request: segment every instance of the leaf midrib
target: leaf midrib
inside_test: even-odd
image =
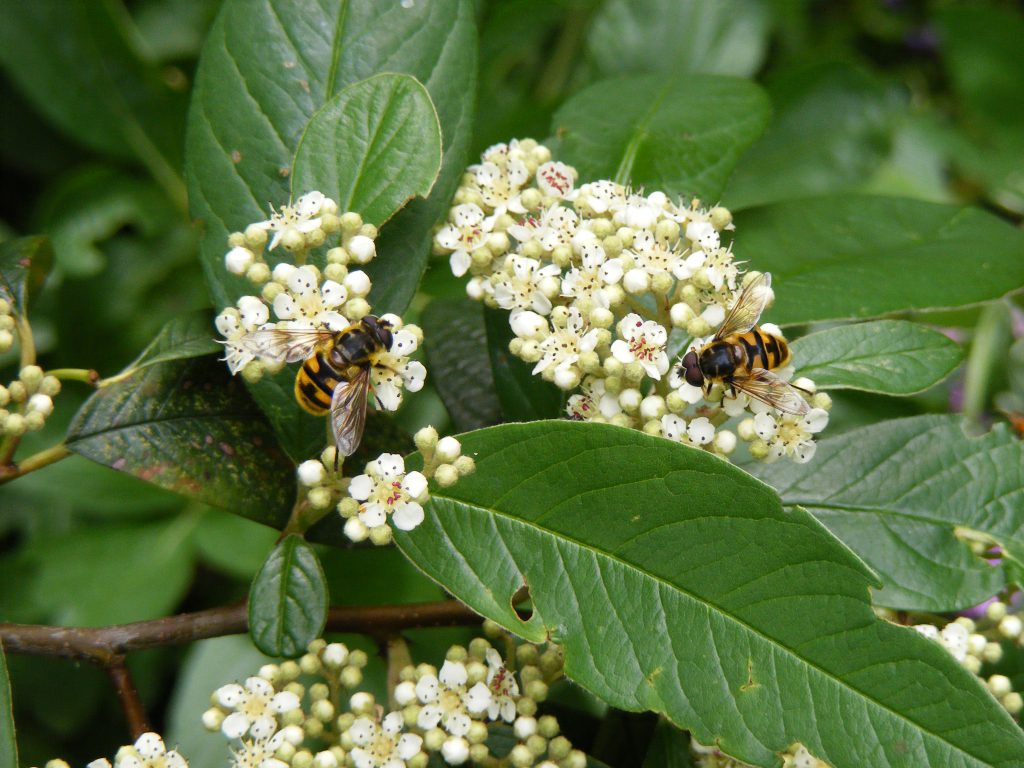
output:
[[[512,525],[519,524],[594,553],[622,567],[636,572],[668,588],[681,594],[726,618],[772,647],[784,650],[793,658],[862,700],[870,702],[880,710],[889,713],[900,721],[906,722],[922,734],[927,734],[936,740],[959,753],[984,764],[984,758],[968,752],[958,745],[953,744],[939,735],[844,681],[835,677],[828,671],[815,664],[781,642],[776,641],[733,614],[673,583],[598,547],[588,545],[581,541],[498,509],[482,506],[451,497],[434,494],[438,498],[442,498],[450,503],[472,509],[484,514],[488,513],[506,520]],[[518,563],[512,558],[516,568],[522,574]],[[451,542],[451,537],[446,530],[446,535]],[[672,716],[663,711],[670,720]]]

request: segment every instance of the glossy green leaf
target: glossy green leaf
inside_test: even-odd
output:
[[[470,607],[531,641],[554,640],[564,648],[566,675],[618,709],[659,711],[701,741],[758,766],[777,766],[777,754],[798,740],[835,768],[906,766],[1012,766],[1024,752],[1024,734],[978,681],[938,645],[873,615],[868,587],[874,582],[864,564],[802,509],[784,509],[774,492],[735,467],[703,452],[632,431],[597,424],[545,422],[495,427],[462,436],[463,451],[476,457],[477,472],[447,490],[433,489],[425,522],[410,533],[396,532],[396,542],[417,565]],[[534,614],[525,622],[513,611],[512,597],[526,584]]]
[[[268,425],[238,379],[231,377],[222,363],[210,357],[154,364],[120,382],[97,391],[83,406],[69,428],[67,441],[69,449],[92,460],[173,491],[278,528],[287,520],[295,493],[294,467],[279,447]]]
[[[759,67],[766,52],[770,27],[769,8],[753,0],[610,0],[602,4],[588,31],[587,48],[600,73],[605,76],[659,72],[670,74],[690,72],[745,76],[753,74]]]
[[[750,81],[710,75],[650,75],[600,81],[570,98],[555,115],[551,132],[558,137],[556,157],[578,168],[580,182],[607,179],[673,195],[694,196],[716,202],[741,154],[762,132],[768,121],[770,105],[763,91]]]
[[[456,431],[465,431],[495,424],[501,420],[501,406],[496,393],[488,351],[483,309],[479,303],[467,299],[455,300],[441,300],[435,299],[424,310],[421,321],[425,337],[424,349],[428,371],[451,417]]]
[[[475,86],[476,45],[472,5],[468,0],[439,3],[417,3],[412,7],[366,0],[323,4],[308,0],[299,6],[289,0],[227,0],[205,43],[196,78],[187,136],[186,159],[192,215],[204,223],[201,259],[216,308],[227,306],[253,290],[249,282],[226,272],[223,262],[229,232],[267,218],[267,203],[282,204],[290,198],[294,153],[312,116],[342,89],[381,72],[405,73],[418,79],[428,91],[440,122],[444,153],[441,173],[428,200],[413,200],[382,229],[377,240],[377,258],[365,268],[375,284],[370,300],[377,312],[402,312],[412,297],[430,253],[431,229],[444,215],[466,161]],[[301,413],[294,401],[289,374],[266,378],[252,390],[290,455],[300,461],[326,444],[323,422]],[[325,164],[339,168],[351,158],[321,158]],[[326,188],[322,192],[336,198],[341,190]]]
[[[487,337],[487,347],[495,391],[505,421],[531,421],[560,416],[562,409],[562,394],[552,383],[545,381],[539,376],[532,375],[533,365],[524,362],[509,352],[508,345],[513,336],[506,311],[484,308],[484,320]]]
[[[10,684],[7,669],[5,656],[2,643],[0,643],[0,764],[12,766],[18,765],[16,740]]]
[[[780,462],[756,471],[779,490],[787,509],[807,509],[864,558],[880,576],[886,587],[875,594],[875,603],[898,608],[937,611],[960,609],[978,604],[1002,589],[1006,580],[1002,569],[971,553],[966,543],[956,537],[956,528],[969,529],[1011,546],[1024,544],[1024,445],[1002,426],[979,438],[967,438],[957,416],[921,416],[881,423],[822,440],[812,461],[804,466]]]
[[[808,335],[792,342],[791,346],[798,375],[812,378],[819,389],[854,389],[893,395],[909,395],[928,389],[948,376],[959,364],[964,354],[959,345],[941,333],[911,322],[890,319],[836,327]]]
[[[1024,286],[1024,232],[984,211],[896,198],[843,195],[780,203],[747,210],[736,216],[735,254],[741,259],[751,258],[750,267],[771,272],[776,300],[765,319],[781,325],[833,319],[870,318],[899,311],[958,307],[990,301]]]
[[[114,5],[87,0],[40,0],[29,3],[8,3],[4,10],[4,22],[0,27],[0,62],[33,105],[68,134],[92,149],[119,157],[134,157],[143,164],[177,204],[185,205],[185,189],[178,172],[181,160],[180,140],[186,105],[184,94],[173,89],[158,67],[145,61],[134,47],[133,31]]]
[[[53,251],[49,239],[43,236],[28,236],[0,243],[0,296],[10,303],[14,313],[21,315],[26,313],[29,302],[42,286],[49,272],[53,258]]]
[[[309,643],[320,636],[326,621],[328,602],[327,584],[314,549],[299,536],[291,534],[278,544],[267,559],[254,580],[250,594],[248,611],[250,634],[258,649],[269,656],[295,657],[305,652]]]
[[[848,66],[828,65],[794,71],[773,80],[769,88],[774,113],[772,122],[764,134],[741,159],[723,195],[723,204],[734,210],[771,202],[862,188],[889,153],[897,116],[906,108],[897,93],[870,75]]]
[[[333,190],[341,211],[359,211],[364,219],[378,225],[383,224],[414,196],[427,197],[437,177],[442,158],[440,125],[428,92],[416,79],[407,75],[380,74],[349,86],[336,94],[311,118],[297,149],[291,178],[293,199],[311,189]]]
[[[202,311],[179,316],[169,321],[154,339],[118,378],[131,375],[144,368],[160,363],[206,356],[223,349],[213,338],[214,331],[213,324],[208,312]]]

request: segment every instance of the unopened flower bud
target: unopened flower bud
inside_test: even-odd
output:
[[[440,487],[445,488],[450,487],[458,481],[459,473],[453,464],[441,464],[436,469],[434,475],[434,480]]]
[[[446,462],[452,462],[461,454],[461,444],[455,437],[447,436],[437,441],[436,455],[439,460]]]
[[[319,460],[308,460],[301,463],[297,469],[297,474],[300,481],[303,485],[310,486],[314,486],[320,484],[326,478],[326,471],[324,466]]]
[[[1008,639],[1016,639],[1021,635],[1024,624],[1019,616],[1014,614],[1010,614],[1002,618],[998,626],[999,631],[1002,636]]]
[[[350,517],[346,522],[343,529],[347,537],[354,542],[360,542],[366,540],[369,536],[370,532],[366,525],[357,517]]]
[[[414,443],[417,449],[422,452],[428,452],[438,446],[439,438],[437,430],[431,426],[421,428],[414,434]]]
[[[1007,676],[1000,674],[996,674],[988,678],[987,686],[992,693],[996,698],[1000,698],[1012,691],[1012,684],[1010,680]]]
[[[244,275],[253,264],[256,256],[247,247],[236,247],[229,250],[225,256],[225,266],[228,271],[236,275]]]

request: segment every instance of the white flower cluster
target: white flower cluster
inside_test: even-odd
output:
[[[752,768],[748,764],[726,755],[716,747],[702,745],[691,738],[690,745],[690,750],[693,763],[698,768]],[[781,756],[783,760],[783,768],[830,768],[829,764],[817,758],[803,745],[799,743],[794,743]]]
[[[440,670],[428,664],[403,667],[390,697],[399,709],[386,714],[372,694],[358,690],[367,658],[362,651],[351,651],[342,644],[316,640],[299,660],[266,665],[243,683],[230,683],[217,689],[212,696],[213,705],[201,718],[207,730],[220,731],[230,742],[233,757],[232,768],[424,768],[435,752],[447,765],[486,764],[494,759],[487,745],[490,722],[510,723],[518,742],[509,754],[511,764],[521,768],[585,768],[587,758],[560,734],[556,718],[538,715],[537,707],[547,696],[549,684],[562,676],[562,655],[556,647],[542,650],[531,644],[514,645],[512,638],[488,622],[484,627],[514,653],[519,673],[510,668],[489,641],[478,637],[467,647],[453,646]],[[134,764],[132,768],[188,768],[184,763]],[[156,755],[157,748],[137,752]]]
[[[450,436],[440,438],[434,427],[424,427],[415,434],[414,441],[424,460],[423,470],[407,471],[404,458],[400,454],[386,453],[367,463],[364,473],[350,478],[335,469],[336,448],[332,446],[324,450],[319,458],[302,462],[297,468],[298,483],[305,489],[306,502],[314,509],[325,510],[334,506],[345,521],[344,531],[352,541],[359,542],[367,540],[376,545],[386,545],[392,541],[392,527],[407,531],[416,528],[424,519],[424,505],[429,497],[428,481],[432,479],[441,487],[450,487],[460,477],[475,472],[475,463],[471,456],[463,456],[461,442]]]
[[[370,313],[371,307],[367,300],[373,284],[364,270],[352,268],[369,263],[376,256],[376,227],[365,223],[359,214],[350,212],[339,215],[337,203],[316,191],[301,196],[293,205],[283,206],[266,221],[257,222],[229,236],[230,249],[224,257],[227,271],[244,276],[259,290],[259,295],[244,295],[218,315],[215,326],[225,341],[225,359],[232,373],[241,372],[251,383],[285,365],[280,354],[259,355],[252,346],[239,343],[248,334],[258,330],[342,330]],[[424,339],[421,329],[412,324],[405,325],[397,315],[382,315],[391,326],[394,338],[391,348],[378,355],[370,374],[376,402],[386,410],[396,410],[401,403],[403,390],[415,392],[422,388],[427,373],[422,363],[409,359]],[[307,261],[312,252],[336,237],[339,243],[325,251],[323,270]],[[279,245],[290,253],[295,263],[281,262],[271,266],[265,256]]]
[[[981,678],[988,689],[1007,711],[1018,716],[1024,709],[1024,696],[1018,691],[1014,691],[1011,679],[1004,674],[983,674],[983,665],[998,663],[1003,657],[1003,642],[1024,643],[1024,623],[1019,612],[1012,612],[1006,603],[995,600],[986,605],[984,616],[977,622],[968,616],[960,616],[940,629],[932,624],[917,624],[912,627],[922,635],[941,644],[962,666]]]
[[[29,431],[38,431],[44,426],[46,418],[53,412],[54,407],[53,398],[61,391],[61,381],[54,376],[48,375],[37,365],[27,365],[20,370],[17,378],[6,386],[0,385],[0,436],[20,436]]]
[[[471,297],[510,312],[511,353],[534,366],[533,372],[570,393],[566,412],[573,419],[608,422],[642,430],[727,456],[737,447],[737,433],[721,427],[729,418],[747,416],[738,436],[750,443],[754,458],[770,461],[784,457],[801,463],[814,453],[814,435],[826,425],[831,401],[806,378],[793,383],[805,391],[810,413],[798,417],[785,414],[714,385],[709,394],[685,381],[671,360],[690,349],[702,347],[723,321],[743,286],[756,278],[758,273],[741,274],[725,235],[735,229],[728,209],[672,200],[662,192],[642,194],[606,179],[577,185],[576,169],[551,159],[550,150],[530,139],[492,146],[464,175],[446,224],[435,235],[435,251],[448,255],[455,276],[468,275],[467,293]],[[786,381],[793,371],[784,368],[773,372]],[[781,337],[779,329],[763,324],[763,329]]]
[[[107,757],[93,760],[86,764],[86,768],[188,768],[188,761],[175,750],[167,750],[164,740],[157,732],[146,732],[139,736],[133,744],[123,746],[117,751],[113,763]],[[45,768],[69,768],[69,764],[61,759],[52,759],[45,764]]]

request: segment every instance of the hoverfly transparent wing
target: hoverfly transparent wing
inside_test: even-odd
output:
[[[270,361],[292,363],[302,361],[310,357],[317,346],[332,338],[336,334],[328,329],[287,329],[273,328],[253,331],[235,341],[227,342],[228,345]]]
[[[365,425],[367,408],[367,398],[370,382],[370,367],[360,368],[356,376],[350,381],[342,380],[334,390],[331,406],[331,421],[337,449],[340,454],[347,457],[355,452],[361,440]]]
[[[795,415],[805,415],[809,410],[809,405],[795,388],[772,372],[764,369],[753,369],[749,376],[734,378],[731,382],[734,389],[743,392],[752,398],[783,412]]]
[[[714,335],[714,340],[718,340],[727,336],[738,333],[745,333],[756,325],[765,307],[770,296],[771,277],[770,273],[763,273],[746,286]]]

